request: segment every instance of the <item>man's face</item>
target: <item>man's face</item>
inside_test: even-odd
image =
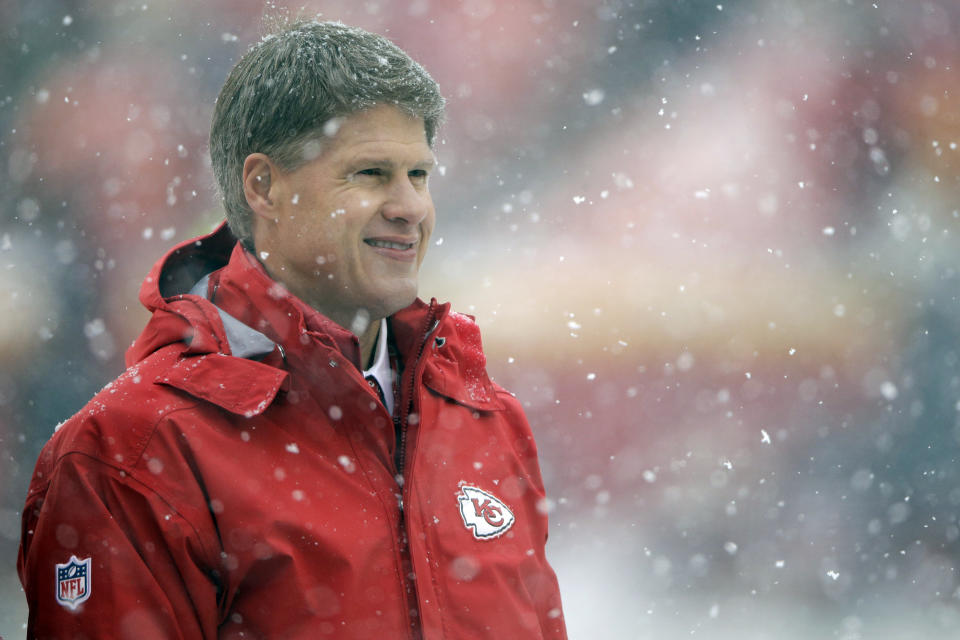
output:
[[[346,328],[365,329],[355,324],[358,312],[364,309],[371,321],[386,317],[410,304],[417,296],[417,277],[436,218],[427,182],[436,160],[426,140],[423,121],[390,106],[381,105],[345,118],[334,136],[324,144],[320,156],[293,172],[272,172],[269,194],[273,205],[273,220],[258,214],[255,218],[254,239],[259,257],[271,275],[297,296]]]

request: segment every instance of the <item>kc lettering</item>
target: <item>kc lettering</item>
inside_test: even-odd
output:
[[[477,498],[472,498],[471,502],[474,504],[475,516],[484,518],[488,524],[494,527],[498,527],[502,525],[504,521],[501,515],[502,511],[500,507],[495,504],[489,499],[482,501]]]

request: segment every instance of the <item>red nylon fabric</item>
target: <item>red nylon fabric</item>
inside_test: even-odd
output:
[[[399,401],[406,416],[402,519],[394,456],[397,441],[394,423],[360,373],[357,339],[279,288],[222,227],[213,234],[180,245],[159,262],[145,282],[140,298],[154,315],[127,355],[130,368],[59,429],[40,454],[26,501],[18,567],[30,608],[29,638],[71,638],[565,638],[558,586],[544,553],[548,524],[540,506],[544,495],[533,437],[517,400],[488,379],[477,324],[442,305],[417,301],[388,320],[404,374]],[[218,310],[208,299],[184,293],[202,276],[211,273],[209,292],[218,307],[282,346],[254,361],[233,356]],[[57,565],[71,559],[90,559],[89,597],[74,610],[57,602]],[[509,529],[478,539],[465,518],[504,523],[504,509],[515,517]],[[477,487],[496,499],[486,503],[466,501],[461,486]]]

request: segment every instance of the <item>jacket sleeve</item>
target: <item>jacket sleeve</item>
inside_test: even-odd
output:
[[[531,511],[537,515],[535,529],[542,542],[532,550],[536,568],[524,576],[525,585],[535,604],[543,638],[553,640],[566,640],[567,636],[558,581],[555,573],[546,557],[546,544],[548,536],[548,523],[546,494],[541,472],[537,448],[528,421],[520,404],[509,392],[503,391],[500,396],[506,407],[507,414],[523,436],[517,440],[523,450],[521,456],[526,460],[525,473],[530,489],[526,494],[526,500],[533,503]]]
[[[209,568],[211,551],[203,549],[198,533],[166,501],[127,473],[83,453],[69,453],[56,462],[48,483],[30,492],[25,506],[18,569],[29,606],[28,638],[93,638],[104,639],[215,638],[219,619],[214,573]]]

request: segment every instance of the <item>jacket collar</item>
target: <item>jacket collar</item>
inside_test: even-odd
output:
[[[426,330],[426,343],[421,357],[424,362],[423,383],[435,392],[465,406],[478,410],[502,410],[504,406],[497,396],[497,388],[488,377],[479,328],[472,317],[451,311],[449,304],[435,306],[435,319]],[[413,344],[423,334],[414,332],[418,318],[421,325],[429,305],[417,300],[414,304],[394,315],[390,320],[398,345]]]
[[[175,349],[180,355],[175,364],[157,378],[158,383],[174,386],[239,415],[253,416],[264,411],[287,381],[283,363],[309,370],[317,355],[316,346],[353,364],[361,371],[358,338],[298,299],[269,277],[259,262],[239,244],[224,223],[211,234],[179,244],[154,266],[141,288],[140,300],[154,315],[127,353],[128,367],[162,349]],[[423,381],[432,391],[478,411],[503,409],[495,387],[487,375],[478,327],[471,317],[449,311],[449,305],[417,301],[389,318],[391,337],[403,362],[410,363],[422,352]],[[281,354],[268,355],[278,344]],[[263,358],[262,362],[247,358]]]

